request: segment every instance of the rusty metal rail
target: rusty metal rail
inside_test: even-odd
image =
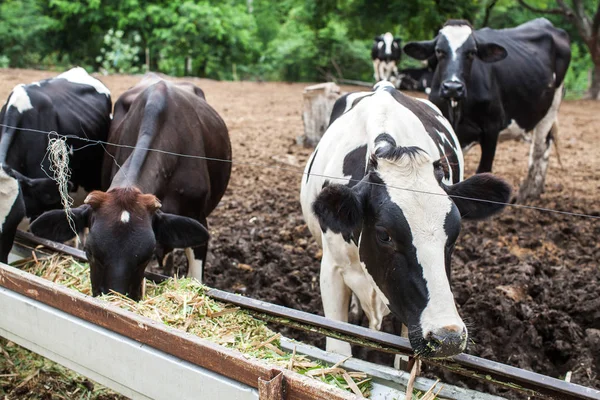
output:
[[[350,324],[332,320],[316,315],[237,295],[211,288],[208,294],[215,299],[237,305],[248,310],[258,318],[303,330],[338,338],[359,345],[381,351],[412,355],[412,349],[407,339],[393,335]],[[580,399],[600,400],[600,390],[589,388],[543,375],[463,353],[448,359],[423,359],[423,362],[441,367],[452,372],[517,391],[535,397],[561,400]],[[18,231],[17,236],[18,242],[43,246],[52,251],[70,255],[81,260],[86,260],[84,252],[65,245],[40,238],[29,233]],[[147,273],[146,278],[155,281],[162,281],[169,278],[159,274]]]

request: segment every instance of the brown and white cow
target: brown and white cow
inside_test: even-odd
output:
[[[216,159],[231,160],[231,147],[226,125],[216,111],[206,102],[203,91],[191,83],[174,83],[150,73],[137,85],[124,93],[115,104],[114,118],[108,141],[118,146],[108,146],[102,177],[104,191],[94,191],[85,199],[85,204],[71,211],[71,215],[79,231],[89,227],[85,250],[90,263],[92,289],[94,296],[111,290],[127,295],[136,300],[140,298],[144,270],[154,254],[167,254],[174,248],[185,248],[189,264],[189,275],[201,280],[209,236],[206,226],[206,218],[219,202],[227,187],[231,170],[231,162],[212,161]],[[31,229],[36,235],[63,242],[74,235],[62,210],[45,213],[32,224]]]

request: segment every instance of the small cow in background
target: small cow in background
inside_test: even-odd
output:
[[[519,191],[519,199],[537,198],[543,191],[553,137],[557,132],[556,121],[563,94],[563,85],[570,61],[571,55],[569,35],[563,30],[556,28],[547,19],[539,18],[509,29],[498,30],[486,28],[474,30],[467,20],[449,20],[433,40],[408,43],[404,48],[405,53],[417,59],[424,60],[436,57],[437,61],[429,99],[440,108],[451,122],[464,149],[478,142],[481,147],[481,157],[477,172],[491,172],[499,136],[506,134],[519,137],[533,130],[528,174]]]
[[[71,172],[70,189],[76,189],[79,185],[87,192],[100,188],[103,149],[75,138],[106,141],[111,121],[110,115],[112,104],[109,90],[98,80],[92,77],[82,68],[76,67],[53,78],[25,85],[21,84],[14,88],[0,113],[0,215],[0,262],[7,262],[17,228],[25,216],[33,220],[45,211],[61,207],[61,199],[56,182],[48,177],[50,162],[46,154],[49,141],[48,131],[71,136],[66,140],[69,151],[69,168]]]
[[[398,69],[397,65],[399,64],[401,57],[401,38],[396,38],[389,32],[382,35],[375,37],[371,52],[374,71],[374,78],[376,82],[383,80],[387,80],[393,83],[395,83],[397,79]]]
[[[350,93],[338,99],[332,113],[331,124],[308,161],[301,187],[301,204],[304,217],[311,232],[323,249],[320,276],[320,285],[325,317],[347,322],[351,292],[356,295],[372,329],[380,329],[383,317],[391,312],[408,327],[408,337],[415,352],[425,357],[447,357],[461,352],[466,346],[467,330],[457,311],[450,286],[451,257],[460,229],[461,219],[481,219],[500,211],[510,196],[511,188],[506,182],[489,174],[482,174],[463,180],[463,159],[458,140],[448,122],[434,105],[425,100],[411,98],[398,91],[388,81],[377,84],[372,92]],[[327,338],[327,350],[350,355],[350,344]]]
[[[231,163],[214,160],[231,160],[231,148],[227,127],[216,111],[206,102],[203,91],[191,83],[176,83],[165,80],[154,74],[149,74],[137,85],[124,93],[115,104],[114,118],[109,138],[109,154],[105,156],[102,182],[107,191],[93,191],[86,199],[84,205],[70,211],[78,230],[89,227],[85,250],[89,260],[93,295],[98,295],[113,290],[137,300],[141,298],[144,269],[156,253],[161,263],[163,255],[177,248],[184,248],[189,262],[188,276],[202,279],[209,235],[206,228],[208,215],[217,206],[227,187],[231,170]],[[54,240],[65,241],[74,236],[62,210],[45,213],[31,225],[34,234]]]

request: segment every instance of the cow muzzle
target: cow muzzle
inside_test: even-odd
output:
[[[449,325],[426,333],[423,345],[416,349],[417,354],[425,358],[444,358],[453,356],[459,354],[465,350],[468,337],[467,331],[464,325]]]
[[[442,83],[440,91],[441,98],[448,99],[455,102],[458,100],[462,100],[465,96],[466,91],[463,83],[459,81],[451,80],[450,81],[446,81]]]

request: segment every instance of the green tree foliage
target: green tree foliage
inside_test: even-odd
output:
[[[433,37],[447,19],[467,19],[476,27],[507,28],[540,16],[536,13],[521,6],[517,0],[390,0],[383,2],[364,0],[4,0],[0,5],[0,62],[15,67],[47,66],[78,64],[92,70],[103,69],[130,73],[141,72],[146,68],[179,76],[187,74],[218,79],[244,79],[310,81],[343,78],[369,81],[373,78],[370,53],[373,37],[388,31],[403,38],[404,43]],[[556,25],[568,30],[573,40],[573,67],[567,77],[567,86],[579,90],[587,84],[587,72],[592,65],[588,52],[576,29],[559,15],[545,15]],[[534,8],[549,9],[555,7],[555,0],[526,0]],[[402,66],[416,66],[420,63],[404,56]],[[599,0],[581,0],[592,11]]]

